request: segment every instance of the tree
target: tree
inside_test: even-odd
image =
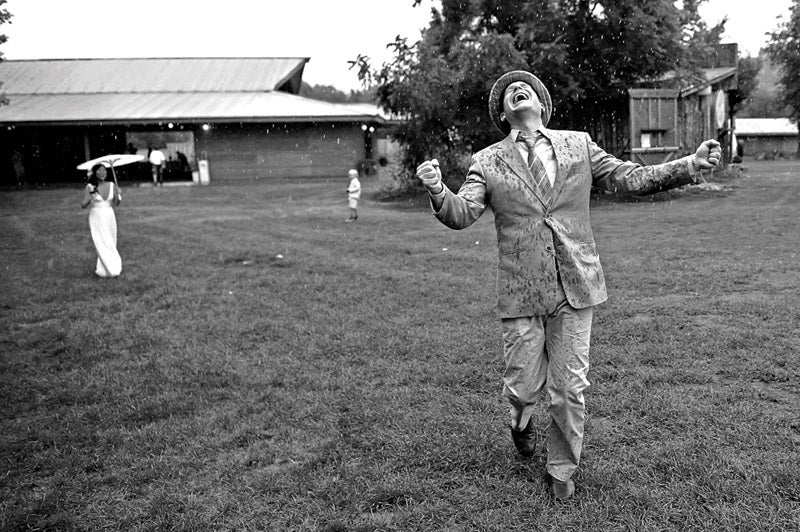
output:
[[[455,185],[462,179],[473,148],[481,148],[499,139],[486,111],[487,95],[495,79],[508,70],[525,69],[536,73],[549,89],[556,108],[552,122],[554,126],[580,124],[587,107],[624,95],[626,89],[645,79],[656,79],[668,70],[691,69],[701,52],[690,53],[718,40],[725,22],[708,29],[697,14],[697,7],[705,0],[684,0],[683,8],[676,7],[674,0],[606,0],[601,3],[596,0],[441,0],[441,9],[431,9],[431,22],[418,43],[411,45],[399,37],[392,44],[394,59],[375,70],[367,57],[361,56],[351,62],[365,86],[376,86],[379,101],[388,112],[407,118],[396,130],[396,137],[406,147],[404,165],[409,172],[423,159],[435,155],[442,160],[447,185]]]
[[[0,25],[9,22],[12,16],[3,6],[3,5],[7,3],[7,0],[0,0]],[[7,105],[8,101],[4,94],[0,92],[0,105]],[[0,33],[0,46],[7,41],[7,36]],[[3,54],[4,53],[0,52],[0,61],[4,60],[3,59]],[[2,90],[2,83],[0,80],[0,91]]]
[[[302,81],[299,95],[305,97],[333,103],[376,103],[376,98],[374,92],[369,90],[355,91],[350,90],[349,95],[331,85],[311,85]]]
[[[739,118],[776,118],[789,116],[790,112],[787,107],[781,100],[779,94],[779,82],[780,70],[763,52],[757,57],[744,57],[739,60],[738,71],[739,84],[737,93],[742,102],[737,102],[736,113]]]
[[[781,102],[788,106],[789,116],[793,121],[797,121],[800,116],[800,86],[796,81],[800,75],[800,0],[795,0],[790,9],[790,16],[788,21],[782,22],[776,30],[772,32],[765,50],[767,54],[780,68],[779,85],[779,95]]]
[[[750,56],[740,58],[737,63],[737,77],[738,81],[737,90],[735,94],[735,101],[730,102],[734,106],[735,110],[740,110],[752,102],[752,95],[755,93],[759,83],[758,74],[762,69],[763,63],[760,57],[751,57]]]

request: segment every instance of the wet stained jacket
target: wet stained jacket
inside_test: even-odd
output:
[[[434,214],[443,223],[454,230],[469,227],[490,206],[494,212],[499,254],[497,282],[498,311],[501,318],[541,315],[553,311],[559,302],[558,274],[569,303],[577,309],[599,304],[607,299],[604,276],[595,244],[589,216],[590,192],[592,186],[615,192],[647,194],[693,182],[693,155],[655,166],[643,166],[615,158],[596,145],[587,133],[544,129],[540,131],[551,140],[557,162],[557,172],[551,192],[543,193],[533,183],[531,174],[511,136],[473,155],[465,182],[456,194],[445,187],[442,207]]]

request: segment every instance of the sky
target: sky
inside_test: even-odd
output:
[[[399,35],[413,43],[419,39],[421,29],[429,24],[431,7],[439,5],[438,0],[422,0],[421,5],[414,8],[412,0],[152,0],[8,0],[4,6],[13,16],[10,23],[0,26],[0,32],[9,38],[0,48],[5,59],[112,58],[149,57],[309,57],[303,80],[312,85],[331,85],[345,92],[362,89],[354,70],[349,69],[347,62],[362,54],[370,57],[377,66],[392,57],[386,46]],[[710,26],[728,16],[723,42],[738,42],[741,55],[756,55],[766,41],[765,33],[776,30],[780,16],[787,20],[792,0],[707,0],[699,12]]]

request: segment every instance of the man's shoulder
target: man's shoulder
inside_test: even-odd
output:
[[[585,139],[590,137],[589,134],[583,131],[572,130],[562,129],[545,129],[544,131],[547,136],[552,138],[567,139]]]
[[[474,157],[482,157],[493,154],[502,149],[505,140],[505,138],[501,140],[478,151],[474,153]]]

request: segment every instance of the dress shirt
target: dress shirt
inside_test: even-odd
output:
[[[533,133],[533,136],[543,136],[544,142],[537,142],[534,149],[536,154],[541,161],[544,167],[551,186],[554,184],[555,177],[557,173],[557,162],[552,144],[550,140],[540,129]],[[525,143],[517,140],[520,130],[514,129],[510,132],[524,161],[528,162],[528,148]]]

